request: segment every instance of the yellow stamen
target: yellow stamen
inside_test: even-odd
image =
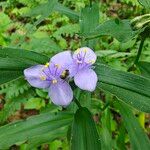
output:
[[[52,79],[52,83],[55,84],[58,82],[55,78],[53,81]]]
[[[91,63],[91,64],[95,63],[95,60],[91,60],[87,63]]]
[[[49,68],[49,63],[46,63],[44,66],[47,68],[48,66]]]
[[[57,68],[61,68],[62,67],[58,64],[55,64],[56,69]]]
[[[79,48],[73,53],[78,54],[80,53],[80,49]]]
[[[46,81],[46,77],[44,76],[40,76],[40,79],[44,81],[45,79]]]
[[[88,49],[84,49],[83,52],[87,53]]]

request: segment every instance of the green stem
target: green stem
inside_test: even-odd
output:
[[[81,108],[82,107],[78,100],[74,97],[74,101],[79,108]]]
[[[90,0],[90,7],[92,7],[92,0]]]
[[[138,51],[138,53],[134,62],[134,64],[137,64],[141,55],[144,43],[146,38],[142,38],[141,41]]]

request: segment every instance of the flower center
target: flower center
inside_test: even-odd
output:
[[[60,77],[63,73],[63,78],[66,74],[67,73],[62,71],[64,71],[62,67],[58,64],[55,64],[53,62],[47,63],[46,63],[43,68],[42,67],[40,79],[43,81],[46,81],[44,80],[51,82],[49,83],[56,84],[59,80],[60,82],[61,77]]]
[[[74,59],[77,64],[78,70],[79,70],[91,67],[91,65],[96,61],[92,60],[91,60],[87,62],[86,60],[88,49],[83,49],[82,51],[79,49],[77,49],[76,53],[75,51],[76,57],[75,59]]]

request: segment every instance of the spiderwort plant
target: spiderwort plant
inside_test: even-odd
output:
[[[61,77],[65,74],[66,69],[67,70],[69,71],[69,78],[74,78],[74,81],[76,85],[80,88],[84,90],[91,91],[91,92],[95,90],[97,81],[97,76],[92,67],[96,60],[96,54],[91,49],[87,47],[84,47],[77,50],[73,53],[70,51],[66,51],[59,53],[52,57],[50,62],[45,65],[37,65],[24,70],[24,74],[28,82],[34,87],[46,89],[48,89],[49,93],[49,95],[53,103],[57,105],[65,106],[69,105],[73,98],[73,92],[70,86],[66,80]]]
[[[68,81],[63,80],[60,78],[62,74],[64,74],[65,69],[58,64],[54,64],[53,62],[50,62],[45,65],[38,65],[28,68],[24,70],[24,74],[28,82],[34,87],[39,88],[48,89],[50,98],[51,98],[52,102],[56,105],[65,106],[69,105],[73,98],[73,92],[70,86],[67,82]]]

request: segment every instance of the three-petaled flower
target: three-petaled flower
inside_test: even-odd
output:
[[[97,81],[97,76],[93,69],[92,68],[93,62],[94,64],[96,60],[96,56],[95,54],[91,49],[87,47],[84,47],[77,50],[72,54],[72,52],[71,51],[67,51],[61,52],[57,54],[51,58],[50,62],[45,65],[38,65],[28,68],[24,70],[24,74],[28,82],[34,87],[46,89],[48,89],[49,93],[49,95],[53,103],[57,105],[65,106],[69,105],[73,98],[73,92],[70,86],[67,81],[63,78],[61,77],[65,75],[66,70],[69,71],[69,77],[72,78],[74,77],[74,81],[76,85],[80,88],[84,90],[93,91],[95,90]]]

